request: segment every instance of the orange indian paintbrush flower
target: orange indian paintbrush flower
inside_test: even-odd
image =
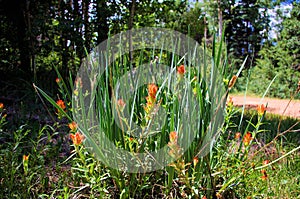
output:
[[[67,108],[66,107],[64,101],[60,99],[60,100],[57,101],[56,104],[63,109]]]
[[[248,132],[244,135],[243,142],[246,146],[249,145],[250,141],[254,138],[252,138],[252,134],[249,132]]]
[[[70,135],[71,140],[72,138],[73,144],[78,146],[79,145],[83,142],[84,138],[85,138],[84,135],[80,134],[82,133],[77,132],[74,134],[70,134]]]
[[[72,122],[68,124],[68,126],[71,130],[71,131],[75,132],[77,129],[77,123],[74,121],[72,121]]]
[[[177,69],[177,73],[180,75],[183,75],[185,73],[185,69],[184,65],[180,65]]]
[[[257,110],[257,111],[259,115],[263,115],[266,109],[264,105],[262,104],[260,105],[258,105]]]
[[[170,142],[173,143],[175,142],[176,144],[178,137],[178,135],[176,131],[172,131],[174,132],[171,132],[169,136],[170,138]]]
[[[269,164],[269,160],[264,160],[263,163],[263,165],[265,165]]]
[[[240,132],[236,132],[235,135],[235,139],[238,140],[240,139],[241,135],[241,133]]]
[[[149,84],[148,87],[148,93],[151,98],[155,99],[158,88],[156,85],[152,83],[153,84]]]
[[[23,155],[23,161],[28,161],[29,157],[29,155]]]
[[[266,170],[262,169],[261,172],[263,175],[262,177],[261,175],[262,180],[267,180],[268,176]]]
[[[261,175],[262,180],[267,180],[268,176],[267,175],[263,175],[262,177]]]
[[[198,157],[194,157],[193,159],[193,163],[195,167],[196,166],[199,160]]]
[[[0,109],[1,111],[4,107],[4,104],[2,103],[0,103]]]

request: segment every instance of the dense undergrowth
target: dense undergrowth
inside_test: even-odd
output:
[[[197,70],[197,63],[191,64],[190,59],[179,57],[161,51],[160,58],[170,69],[169,76],[161,81],[149,82],[137,89],[128,99],[119,97],[121,92],[114,93],[106,85],[114,86],[118,85],[117,79],[133,69],[131,64],[121,59],[115,62],[111,68],[112,75],[99,76],[99,85],[95,93],[95,101],[91,100],[92,104],[96,102],[96,120],[105,131],[99,131],[96,137],[91,134],[87,124],[92,118],[71,117],[76,113],[80,116],[91,113],[79,102],[86,102],[90,93],[84,92],[81,80],[77,78],[73,83],[72,77],[62,78],[58,72],[58,77],[49,84],[56,84],[56,95],[52,95],[35,85],[24,86],[30,94],[16,101],[5,98],[0,107],[0,198],[203,198],[299,198],[300,177],[298,170],[300,166],[298,120],[293,118],[284,118],[266,113],[264,105],[258,106],[256,110],[243,112],[228,99],[225,106],[218,105],[212,110],[213,104],[226,98],[237,77],[228,72],[220,69],[226,66],[226,57],[221,44],[214,44],[212,53],[213,61],[207,63],[204,73]],[[185,114],[194,113],[192,109],[179,108],[194,97],[198,98],[201,115],[191,115],[197,119],[198,130],[189,147],[184,151],[185,146],[182,140],[194,133],[182,127],[194,125]],[[212,88],[219,89],[219,84],[202,81],[205,72],[213,73],[215,69],[222,73],[222,80],[215,76],[215,81],[221,81],[226,88],[224,93],[210,92]],[[100,149],[107,144],[97,138],[106,135],[116,148],[131,152],[131,156],[119,156]],[[151,170],[151,166],[158,161],[151,156],[147,156],[147,152],[157,151],[164,148],[165,159],[172,160],[162,168]],[[158,124],[155,118],[157,107],[166,110],[166,120],[159,130],[150,128]],[[143,132],[154,133],[151,137],[132,136],[135,129],[128,125],[133,123],[140,126]],[[133,154],[141,151],[146,152],[145,159],[150,164],[130,165],[139,158]],[[210,126],[218,125],[213,113],[222,110],[224,114],[224,123],[216,129]],[[213,146],[214,139],[206,139],[211,129],[220,131]],[[102,154],[110,164],[112,160],[123,166],[116,169],[100,158]],[[112,118],[119,118],[127,127],[118,127]],[[173,78],[170,85],[175,85],[171,93],[165,79]],[[124,113],[129,110],[133,110],[130,119],[126,118]],[[110,104],[114,104],[118,115],[113,115]],[[74,109],[74,96],[81,106]],[[201,143],[208,143],[211,148],[207,149]],[[143,169],[136,172],[128,171],[135,168]],[[7,83],[7,95],[12,85]],[[15,89],[18,93],[29,94],[21,90]],[[144,60],[142,50],[138,58]],[[154,64],[158,57],[150,63]],[[93,146],[93,140],[98,144]],[[93,70],[90,77],[94,77]],[[190,91],[191,95],[185,94]]]
[[[1,110],[1,125],[0,170],[1,198],[122,198],[125,191],[130,192],[132,198],[155,198],[159,197],[180,198],[185,198],[181,189],[185,184],[177,182],[178,178],[174,178],[174,182],[171,187],[165,187],[167,171],[160,171],[132,176],[130,174],[114,176],[117,172],[108,168],[98,161],[80,145],[79,149],[84,157],[85,163],[83,163],[79,153],[75,153],[68,132],[67,123],[57,123],[49,125],[41,125],[37,122],[28,122],[17,129],[10,127],[10,122],[6,118],[6,105]],[[300,177],[298,171],[300,165],[299,150],[284,156],[299,145],[299,137],[297,133],[298,125],[285,134],[276,137],[276,135],[296,124],[297,120],[293,118],[286,118],[281,121],[281,116],[266,114],[262,126],[263,132],[252,145],[246,159],[242,160],[238,158],[244,151],[236,149],[243,140],[237,140],[237,125],[241,115],[238,111],[231,124],[237,124],[222,134],[215,148],[216,152],[214,158],[217,163],[212,170],[213,179],[217,190],[223,189],[221,198],[297,198],[299,194],[299,183]],[[256,124],[257,116],[256,111],[246,111],[240,130],[244,133],[251,117]],[[198,189],[199,198],[203,198],[208,191],[202,185],[198,185],[193,188]],[[135,189],[120,190],[116,182],[116,178],[128,187],[134,186]],[[281,159],[259,170],[259,167],[278,159]],[[131,183],[132,178],[138,179],[141,184]],[[189,169],[193,168],[197,161],[193,161]],[[277,129],[280,121],[282,130]],[[252,132],[252,126],[248,130]]]

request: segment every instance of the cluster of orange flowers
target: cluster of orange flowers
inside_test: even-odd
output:
[[[65,110],[66,108],[65,104],[63,100],[59,99],[59,101],[58,99],[56,103],[61,109]],[[58,110],[58,112],[59,112],[59,111]]]
[[[78,127],[76,122],[74,121],[72,121],[72,122],[68,124],[68,128],[69,127],[71,132],[69,136],[75,146],[82,144],[82,143],[85,138],[81,133],[77,131],[77,127]],[[62,110],[66,111],[66,106],[64,101],[60,99],[56,101],[57,106],[59,106]],[[75,83],[78,87],[77,83],[78,84],[82,85],[81,80],[81,79],[76,79]],[[61,83],[61,79],[60,78],[56,78],[55,80],[57,84],[59,84]],[[61,113],[59,109],[57,109],[57,113],[60,118],[61,114]],[[28,156],[23,155],[23,160],[28,160]]]
[[[252,134],[253,133],[248,132],[244,135],[243,140],[243,142],[245,146],[248,146],[252,139],[253,139]]]
[[[266,170],[264,169],[262,169],[261,172],[263,175],[261,176],[262,180],[267,180],[268,176]],[[263,163],[263,165],[265,165],[269,164],[269,160],[264,160]]]
[[[68,126],[72,132],[75,132],[77,129],[77,123],[74,121],[72,121],[72,122],[68,124]]]
[[[148,96],[146,98],[146,106],[144,106],[144,109],[147,115],[148,115],[148,117],[151,112],[155,104],[156,100],[156,94],[158,90],[158,88],[155,84],[151,83],[152,84],[148,84]]]
[[[185,68],[184,65],[181,65],[177,67],[177,73],[181,76],[183,76],[186,71],[185,72]]]
[[[258,115],[262,116],[266,110],[266,106],[265,108],[264,104],[260,104],[262,105],[258,105],[257,108]]]
[[[56,103],[61,109],[65,110],[66,108],[66,106],[63,100],[60,99],[56,101]],[[61,79],[57,77],[55,80],[57,84],[60,84],[61,80]],[[57,110],[57,114],[60,114],[60,110],[58,108]]]
[[[64,101],[60,99],[56,101],[57,106],[58,106],[64,111],[66,111],[66,106]],[[62,111],[58,108],[57,107],[56,113],[59,119],[61,119],[64,115]]]
[[[248,132],[244,135],[243,140],[243,142],[245,146],[248,146],[253,139],[252,134],[253,133]],[[258,105],[257,108],[257,112],[259,116],[261,116],[265,113],[266,109],[266,107],[262,104],[260,105]],[[235,135],[234,139],[235,138],[237,140],[239,140],[241,138],[241,134],[240,132],[236,132]],[[230,97],[229,100],[228,105],[231,100]]]
[[[174,131],[169,134],[169,138],[171,143],[177,143],[178,137],[178,135],[176,131]]]
[[[79,132],[77,132],[76,131],[77,131],[77,123],[73,121],[74,122],[69,123],[68,126],[70,129],[72,133],[71,132],[70,137],[74,145],[76,146],[80,145],[83,141],[85,137]],[[75,133],[74,135],[74,132],[76,132],[77,133]]]
[[[0,120],[2,116],[2,118],[4,118],[8,115],[6,114],[2,115],[2,112],[4,108],[4,104],[2,103],[0,103]]]
[[[74,145],[76,146],[80,145],[83,141],[85,137],[79,132],[74,133],[76,134],[70,134],[70,137]]]
[[[241,135],[241,133],[240,132],[236,132],[235,135],[235,139],[238,140],[240,139]]]
[[[178,142],[178,133],[176,131],[172,131],[171,133],[170,131],[169,138],[170,142],[168,143],[169,149],[170,147],[169,154],[172,158],[178,159],[176,158],[178,158],[182,155],[181,153],[182,149],[180,147],[177,142]]]
[[[264,180],[266,180],[268,176],[267,177],[267,173],[265,169],[262,169],[261,172],[263,175],[260,177]]]
[[[244,136],[242,142],[243,140],[244,145],[247,146],[250,144],[251,140],[253,140],[252,134],[251,132],[247,132]],[[238,140],[241,138],[241,134],[240,132],[236,132],[235,135],[236,136],[234,137],[237,141]]]
[[[263,165],[265,165],[269,164],[269,160],[264,160],[263,163]]]

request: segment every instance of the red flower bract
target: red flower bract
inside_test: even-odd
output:
[[[152,83],[153,84],[149,84],[148,87],[148,93],[151,98],[155,99],[158,88],[156,85]]]
[[[257,110],[257,111],[259,115],[263,115],[266,109],[264,105],[262,104],[260,105],[258,105]]]
[[[235,139],[238,140],[240,139],[241,135],[241,133],[240,132],[236,132],[235,135]]]
[[[185,69],[184,65],[182,65],[177,68],[177,73],[181,75],[183,75],[185,73]]]
[[[194,157],[193,159],[193,163],[195,167],[196,166],[199,160],[198,157]]]
[[[262,169],[261,172],[263,175],[262,177],[261,175],[262,180],[266,180],[268,177],[266,170]]]
[[[80,145],[84,139],[84,135],[80,134],[82,133],[77,132],[74,134],[70,134],[70,138],[72,139],[74,145]]]
[[[63,109],[67,108],[66,107],[64,101],[60,99],[60,100],[57,101],[56,104]]]
[[[243,142],[246,146],[249,145],[250,141],[254,138],[252,138],[252,134],[249,132],[248,132],[244,135]]]
[[[178,136],[176,131],[172,131],[174,132],[171,132],[169,136],[170,138],[170,142],[174,143],[175,142],[176,144]]]
[[[23,161],[28,161],[29,157],[29,155],[23,155]]]
[[[264,160],[263,163],[263,165],[265,165],[269,164],[269,160]]]
[[[74,121],[72,121],[72,122],[68,124],[68,126],[71,130],[72,131],[76,131],[77,127],[77,123]]]

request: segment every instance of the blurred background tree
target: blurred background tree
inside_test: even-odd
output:
[[[115,34],[128,29],[150,26],[170,28],[188,34],[200,43],[204,41],[209,44],[214,33],[219,37],[224,29],[227,43],[227,50],[230,55],[229,62],[233,71],[238,68],[247,55],[248,57],[247,68],[254,67],[253,73],[260,68],[265,68],[266,75],[274,72],[276,67],[283,73],[291,73],[291,78],[286,78],[291,86],[297,73],[289,72],[293,68],[299,71],[299,1],[294,1],[290,15],[277,14],[278,18],[282,23],[276,27],[270,26],[270,11],[285,4],[292,5],[290,1],[252,0],[231,0],[227,1],[213,0],[168,0],[164,1],[158,0],[134,0],[130,1],[124,0],[115,1],[93,0],[53,0],[49,1],[27,0],[0,0],[0,57],[1,61],[0,66],[1,73],[23,78],[32,81],[40,78],[45,82],[45,77],[53,80],[55,73],[52,67],[57,66],[64,77],[68,77],[70,72],[74,75],[81,63],[81,59],[97,45],[106,39],[109,34]],[[279,36],[274,40],[269,34],[276,28]]]
[[[266,4],[262,4],[257,0],[238,1],[232,0],[234,1],[223,1],[222,5],[223,15],[224,21],[226,25],[226,29],[225,31],[228,51],[231,55],[232,63],[238,68],[245,57],[249,57],[248,61],[246,64],[246,68],[251,67],[251,60],[255,61],[262,46],[264,40],[266,40],[268,35],[262,32],[267,29],[269,23],[269,19],[266,11],[268,8]],[[268,5],[270,8],[270,3]]]
[[[284,10],[277,10],[278,14],[281,15],[282,22],[278,24],[278,32],[277,38],[274,38],[264,45],[260,52],[259,51],[257,62],[251,73],[252,73],[251,78],[252,83],[249,88],[251,92],[256,93],[262,93],[266,90],[268,85],[277,74],[277,76],[273,84],[270,89],[270,96],[275,97],[286,98],[292,96],[297,88],[298,80],[299,82],[300,60],[300,55],[299,51],[300,47],[300,8],[299,3],[294,3],[292,9],[288,14],[284,14]]]

